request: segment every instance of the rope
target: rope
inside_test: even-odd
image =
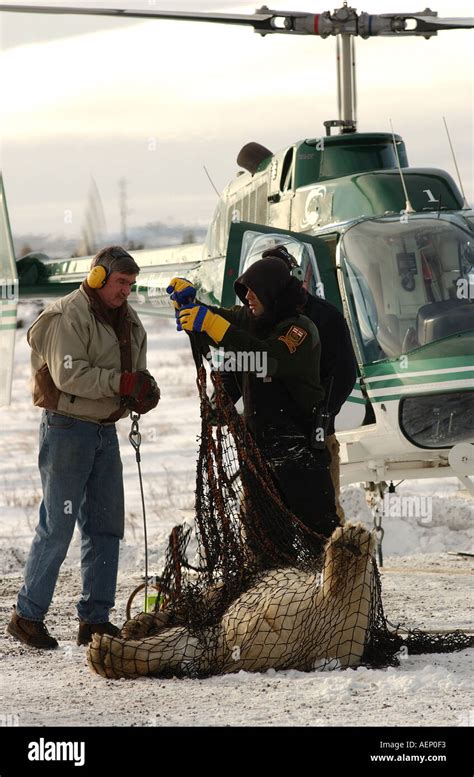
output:
[[[129,440],[135,451],[138,469],[142,508],[144,532],[145,560],[145,611],[147,611],[148,595],[148,547],[147,536],[146,513],[141,468],[141,458],[140,454],[141,436],[138,423],[140,416],[139,414],[132,412],[131,415],[132,423],[131,430],[129,434]]]

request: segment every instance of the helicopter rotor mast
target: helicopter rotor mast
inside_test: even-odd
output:
[[[428,39],[443,30],[474,28],[474,18],[438,18],[437,13],[427,8],[423,11],[414,13],[373,14],[359,13],[346,2],[332,13],[328,11],[320,14],[310,14],[302,12],[273,10],[264,5],[252,15],[240,15],[221,13],[124,9],[62,6],[56,5],[0,4],[0,11],[10,12],[110,16],[148,20],[152,19],[202,22],[251,26],[259,35],[277,34],[311,35],[323,38],[333,35],[338,39],[337,54],[339,119],[323,122],[329,135],[331,127],[338,127],[341,133],[354,132],[356,128],[356,94],[354,37],[359,36],[365,39],[375,36],[422,36]]]

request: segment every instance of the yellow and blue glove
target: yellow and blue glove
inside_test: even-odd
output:
[[[170,282],[170,283],[166,289],[175,308],[178,309],[184,305],[189,305],[195,302],[194,301],[196,296],[196,288],[191,282],[183,278],[175,277]]]
[[[178,329],[183,329],[189,332],[205,332],[216,343],[220,343],[231,324],[221,316],[212,312],[205,305],[189,305],[181,308],[177,313],[178,325]]]
[[[178,331],[183,331],[179,321],[179,311],[182,306],[186,305],[193,304],[196,296],[196,289],[192,283],[185,278],[175,277],[170,282],[166,290],[174,307],[175,317]]]

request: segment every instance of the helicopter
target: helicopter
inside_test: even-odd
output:
[[[393,132],[357,132],[354,38],[420,36],[429,39],[441,31],[474,28],[474,19],[440,19],[434,11],[372,15],[359,12],[345,3],[341,8],[319,14],[274,11],[264,6],[251,15],[200,13],[0,4],[0,12],[85,14],[240,25],[250,27],[261,36],[278,34],[293,35],[337,36],[338,119],[324,121],[324,134],[296,142],[275,153],[255,141],[244,145],[236,159],[241,169],[221,194],[203,246],[188,245],[165,249],[133,251],[142,273],[129,301],[144,312],[173,316],[165,289],[173,275],[187,276],[197,285],[201,301],[228,306],[236,303],[233,281],[268,248],[282,243],[299,263],[307,290],[330,301],[345,314],[358,362],[358,380],[335,426],[341,449],[341,485],[364,482],[375,517],[381,513],[388,482],[415,479],[457,477],[470,494],[474,494],[474,211],[468,205],[459,177],[459,187],[448,173],[437,168],[410,168],[403,138]],[[1,274],[13,279],[11,299],[2,299],[3,313],[0,335],[5,387],[11,379],[15,299],[63,295],[77,288],[89,270],[91,256],[55,262],[34,255],[15,262],[4,192],[0,179],[0,222]]]

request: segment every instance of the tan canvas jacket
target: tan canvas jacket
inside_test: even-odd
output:
[[[90,307],[88,296],[81,288],[47,306],[27,332],[27,340],[32,350],[31,357],[34,404],[65,415],[96,422],[105,420],[120,407],[119,389],[121,370],[120,350],[118,339],[112,327],[97,320]],[[131,324],[132,371],[146,370],[146,333],[135,311],[129,307],[128,312]],[[129,416],[129,410],[124,408],[121,417]]]

